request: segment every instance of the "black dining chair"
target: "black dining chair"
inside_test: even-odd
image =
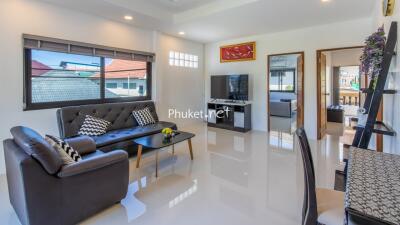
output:
[[[337,191],[323,188],[316,188],[315,173],[312,156],[307,136],[303,128],[296,129],[296,134],[298,138],[301,152],[304,170],[304,179],[305,183],[303,207],[302,212],[302,225],[343,225],[345,216],[344,205],[344,192]]]

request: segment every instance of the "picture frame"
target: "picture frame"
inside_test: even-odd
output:
[[[256,42],[245,42],[247,43],[242,43],[229,45],[221,46],[220,49],[220,61],[221,63],[232,62],[249,61],[256,60]]]

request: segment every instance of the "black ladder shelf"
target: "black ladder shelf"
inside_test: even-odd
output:
[[[356,132],[353,141],[352,146],[367,149],[372,135],[372,133],[394,136],[397,134],[392,128],[381,121],[376,120],[380,106],[382,100],[383,94],[394,94],[398,92],[395,90],[384,90],[389,70],[393,55],[395,55],[395,49],[397,42],[397,22],[392,22],[389,33],[384,52],[384,57],[382,63],[382,67],[379,75],[374,90],[374,82],[370,82],[369,87],[360,91],[367,94],[364,104],[364,108],[368,114],[367,121],[365,126],[355,126]]]

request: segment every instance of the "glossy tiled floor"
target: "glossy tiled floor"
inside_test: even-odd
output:
[[[269,133],[252,131],[245,134],[213,128],[207,128],[205,124],[201,123],[183,129],[197,134],[193,141],[194,161],[190,161],[187,142],[177,145],[175,155],[172,155],[170,149],[165,149],[160,155],[160,163],[159,178],[155,179],[155,155],[151,153],[145,155],[140,170],[134,167],[135,158],[131,159],[130,177],[131,181],[127,197],[120,204],[116,205],[81,223],[85,225],[98,224],[116,224],[165,225],[169,224],[180,225],[195,225],[214,224],[241,225],[246,224],[259,225],[300,225],[300,215],[303,192],[303,178],[300,152],[292,146],[297,146],[292,135],[278,131]],[[317,186],[332,188],[334,181],[334,170],[340,159],[339,137],[329,136],[321,142],[311,142],[316,166]],[[9,203],[5,176],[1,176],[0,181],[0,218],[1,224],[19,224],[18,220]]]

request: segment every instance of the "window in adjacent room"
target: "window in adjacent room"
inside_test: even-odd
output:
[[[196,55],[172,51],[170,51],[169,56],[169,65],[172,66],[184,67],[193,68],[198,68],[199,64],[199,57]]]
[[[270,73],[270,91],[273,92],[295,92],[295,69],[272,69]]]

